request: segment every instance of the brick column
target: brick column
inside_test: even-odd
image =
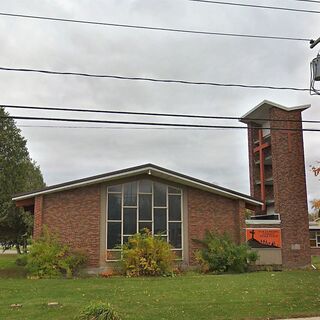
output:
[[[238,228],[238,242],[239,244],[244,243],[246,242],[245,227],[246,229],[245,218],[245,211],[246,213],[245,201],[241,200],[239,200],[238,203],[238,211],[235,218],[236,220],[236,224],[235,224]]]
[[[310,255],[309,232],[306,186],[303,141],[303,135],[301,131],[272,130],[271,134],[272,156],[275,205],[275,212],[280,214],[282,233],[282,259],[284,268],[295,268],[304,267],[310,264]],[[291,111],[290,112],[276,108],[271,108],[270,113],[270,119],[276,119],[301,120],[301,110]],[[271,121],[271,128],[288,128],[299,129],[303,128],[301,122]]]
[[[41,234],[42,233],[43,221],[43,196],[41,195],[35,197],[34,208],[34,228],[33,235],[34,239],[38,238]]]

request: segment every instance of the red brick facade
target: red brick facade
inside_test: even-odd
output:
[[[219,234],[228,233],[237,244],[245,240],[245,203],[241,200],[235,200],[207,192],[192,188],[188,188],[187,193],[188,228],[188,236],[189,258],[190,264],[194,263],[194,251],[199,248],[199,245],[192,240],[195,239],[203,239],[206,230],[213,231]]]
[[[100,258],[99,249],[100,251],[100,185],[94,185],[75,189],[48,194],[36,197],[35,202],[34,236],[37,237],[41,232],[42,225],[46,225],[52,231],[57,234],[62,241],[73,248],[83,250],[87,253],[89,258],[88,265],[91,267],[98,267]]]
[[[270,123],[266,123],[271,129],[270,135],[265,138],[263,142],[271,145],[263,150],[263,155],[264,159],[270,158],[264,165],[264,171],[265,179],[271,178],[273,183],[265,183],[265,190],[266,200],[274,200],[274,213],[280,214],[281,223],[280,225],[282,236],[282,265],[286,268],[291,268],[304,267],[310,265],[309,227],[306,189],[305,170],[301,114],[303,108],[289,111],[270,105],[268,111],[268,115],[262,117],[270,119]],[[263,123],[248,120],[249,167],[250,169],[250,185],[251,195],[261,199],[261,182],[259,162],[255,156],[254,150],[257,145],[259,126]],[[262,111],[268,102],[260,106]],[[265,214],[268,212],[264,211],[257,214]],[[297,131],[288,131],[285,129],[292,129]],[[260,180],[260,184],[256,182]]]
[[[106,214],[101,208],[101,186],[99,184],[80,188],[52,193],[35,197],[35,205],[34,236],[38,237],[41,233],[44,224],[52,231],[57,234],[62,241],[73,248],[83,250],[89,255],[89,267],[97,267],[102,266],[100,260],[100,246],[101,230],[100,226],[101,214]],[[245,240],[245,204],[244,200],[226,198],[226,197],[189,187],[184,190],[187,201],[186,206],[188,220],[184,222],[188,229],[188,237],[187,241],[189,250],[184,252],[189,258],[190,263],[194,264],[194,251],[198,248],[196,244],[192,239],[202,239],[206,230],[215,231],[221,234],[225,232],[229,234],[234,241],[239,243]]]
[[[290,131],[291,138],[284,131],[276,130],[271,135],[274,185],[275,211],[280,213],[282,233],[282,251],[283,265],[288,268],[305,266],[310,265],[310,250],[309,227],[307,201],[305,171],[304,153],[303,144],[303,135],[301,131]],[[293,111],[288,112],[277,108],[272,108],[270,115],[271,119],[280,119],[297,120],[301,121],[301,110]],[[302,129],[301,122],[278,122],[271,121],[271,127],[283,128]]]
[[[34,206],[34,234],[33,234],[35,238],[39,237],[41,235],[43,224],[43,196],[41,195],[35,197]]]

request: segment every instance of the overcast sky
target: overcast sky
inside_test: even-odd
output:
[[[308,42],[269,40],[206,36],[152,31],[11,18],[0,16],[0,39],[1,43],[0,66],[44,69],[200,81],[303,87],[309,88],[309,64],[320,48],[310,49]],[[47,185],[53,184],[150,162],[245,193],[249,193],[247,135],[245,130],[166,130],[124,128],[117,125],[103,129],[37,128],[21,127],[23,134],[28,141],[30,155],[40,166]],[[227,116],[241,116],[265,99],[290,107],[309,103],[313,106],[303,113],[303,119],[320,119],[320,96],[310,96],[308,92],[278,91],[258,89],[224,88],[175,84],[166,84],[117,80],[7,72],[0,71],[1,104],[18,104],[116,110],[204,114]],[[299,13],[215,5],[181,0],[140,0],[22,1],[1,1],[0,11],[14,13],[172,28],[191,29],[218,32],[241,33],[309,38],[319,38],[320,20],[318,14]],[[56,116],[113,120],[136,120],[241,125],[236,122],[165,119],[138,117],[25,111],[8,109],[11,115]],[[309,200],[320,197],[320,181],[311,174],[309,166],[320,160],[319,149],[320,133],[304,133],[307,182]],[[320,5],[290,0],[276,1],[247,1],[242,3],[254,3],[320,10]],[[55,125],[42,122],[18,121],[18,125]],[[304,127],[320,127],[315,124]]]

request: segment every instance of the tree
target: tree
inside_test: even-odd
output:
[[[45,186],[39,166],[31,159],[26,146],[26,140],[21,135],[21,131],[17,127],[13,119],[9,118],[4,118],[10,115],[0,106],[0,199],[0,244],[6,249],[15,246],[20,253],[20,246],[26,247],[26,240],[31,235],[32,231],[33,220],[31,214],[15,206],[11,199],[13,195],[22,192],[27,192],[36,189],[41,188]]]

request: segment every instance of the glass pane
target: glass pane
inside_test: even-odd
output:
[[[165,235],[155,235],[156,238],[160,239],[165,242],[167,242],[167,236]]]
[[[152,223],[151,221],[149,222],[139,222],[139,232],[141,232],[141,230],[145,229],[145,228],[149,230],[150,231],[152,231]]]
[[[123,211],[123,234],[131,235],[136,233],[137,231],[137,212],[136,208],[124,208]]]
[[[312,247],[316,247],[316,240],[310,240],[310,246]]]
[[[139,197],[139,220],[152,220],[152,195],[146,194],[140,194]]]
[[[121,258],[121,251],[106,251],[106,260],[120,260]]]
[[[181,189],[176,188],[172,187],[169,186],[168,189],[168,193],[179,194],[181,194]]]
[[[159,208],[155,208],[157,209],[154,209],[154,234],[161,233],[166,233],[167,225],[166,226],[167,221],[166,213],[166,209]]]
[[[150,180],[141,180],[139,183],[139,192],[144,193],[152,193],[152,181]]]
[[[119,192],[123,191],[121,189],[121,185],[116,185],[112,186],[109,186],[108,188],[108,192]]]
[[[320,243],[320,236],[318,234],[317,238],[317,242]]]
[[[132,182],[124,184],[124,206],[136,206],[137,204],[137,182]]]
[[[169,195],[169,221],[180,221],[181,219],[181,196],[179,195]]]
[[[123,236],[123,244],[127,243],[129,238],[129,236]]]
[[[182,246],[181,227],[181,223],[179,222],[173,222],[169,223],[169,241],[172,246],[176,248],[181,248]]]
[[[107,248],[110,249],[114,249],[116,246],[121,244],[121,222],[108,222],[107,235]]]
[[[108,220],[121,220],[121,194],[108,194]]]
[[[159,183],[154,183],[154,206],[166,207],[166,189],[167,189],[166,185]]]
[[[310,231],[310,239],[315,239],[316,237],[316,232],[314,231]]]

